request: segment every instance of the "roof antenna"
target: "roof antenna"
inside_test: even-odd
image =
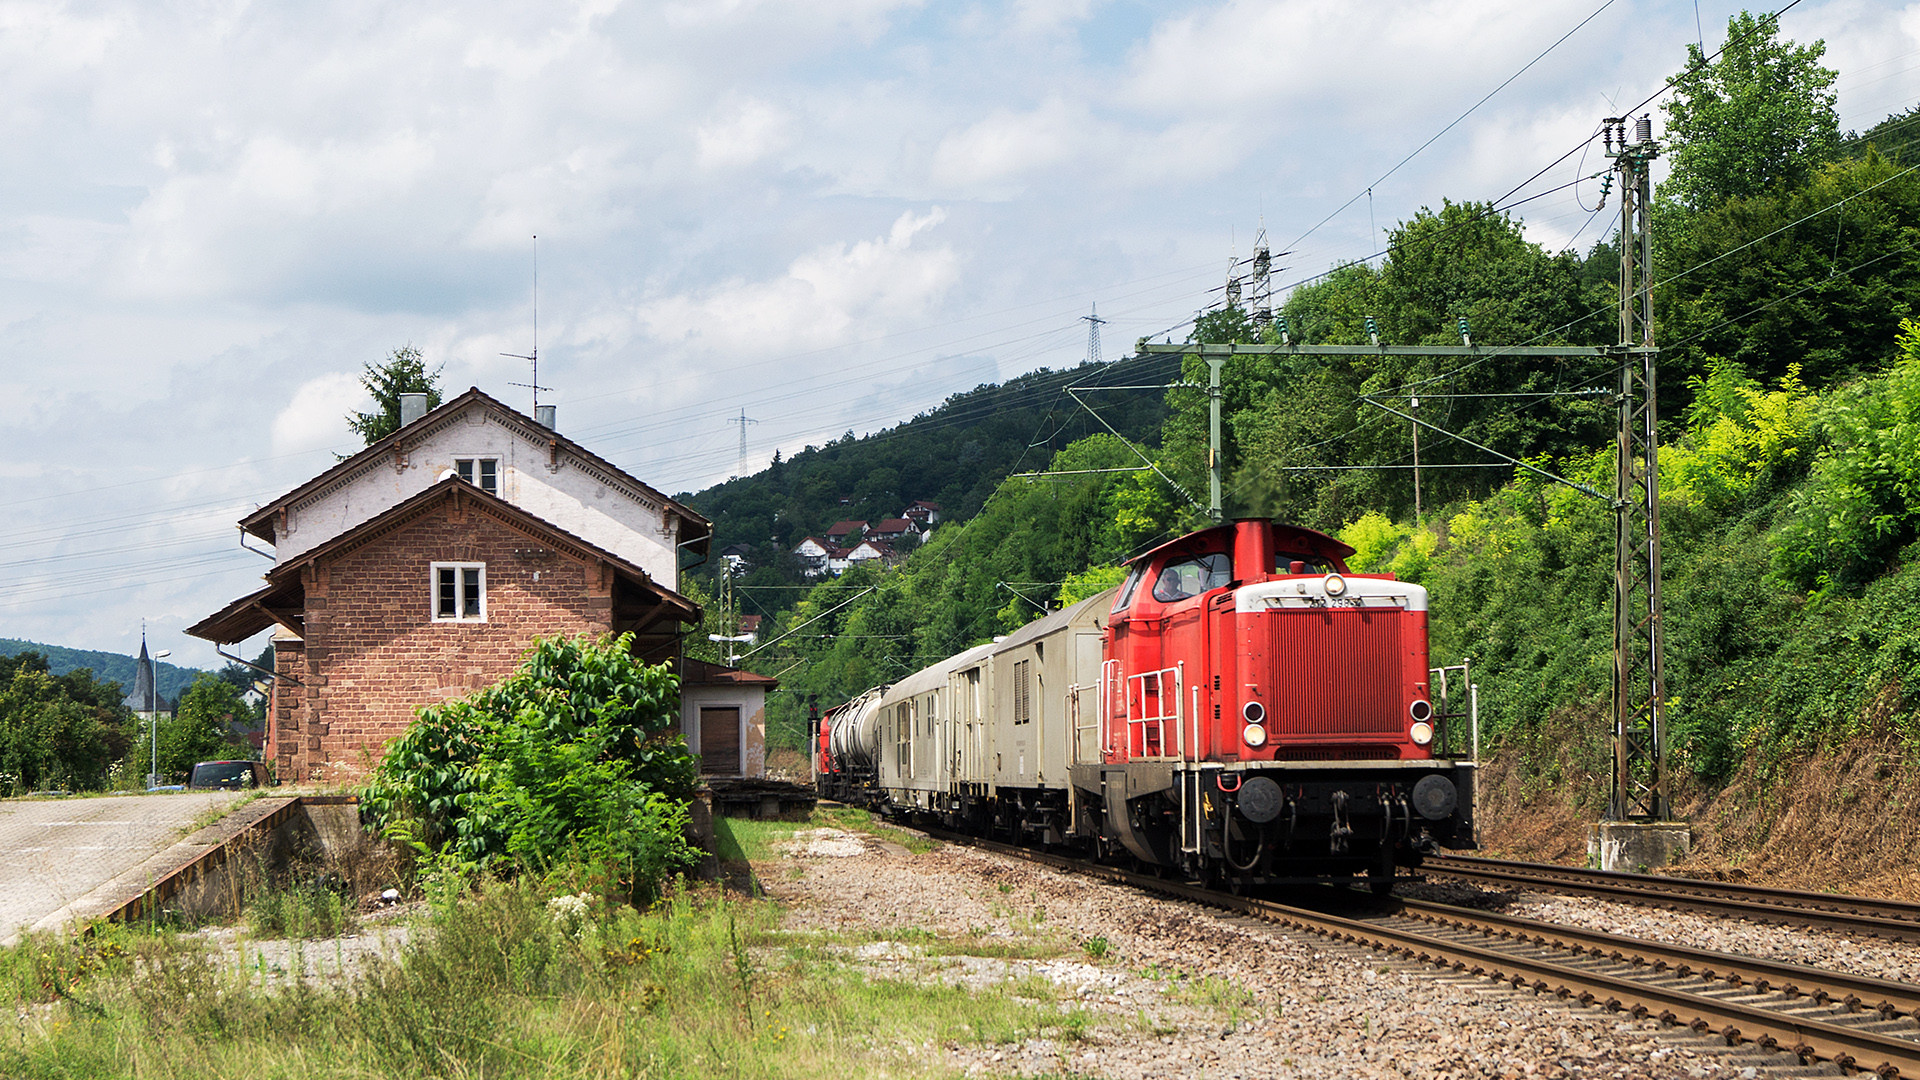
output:
[[[498,355],[527,360],[531,366],[531,383],[522,383],[512,382],[508,385],[529,388],[532,393],[532,403],[537,416],[539,406],[538,395],[543,390],[553,390],[538,384],[538,236],[533,234],[533,347],[528,355],[504,353]]]

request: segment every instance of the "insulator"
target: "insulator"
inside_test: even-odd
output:
[[[1650,114],[1644,114],[1635,121],[1635,138],[1638,143],[1649,143],[1653,140]]]

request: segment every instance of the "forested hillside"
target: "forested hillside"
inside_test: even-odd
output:
[[[1908,320],[1920,312],[1920,179],[1913,147],[1920,111],[1897,114],[1864,135],[1840,135],[1821,48],[1783,41],[1769,19],[1735,18],[1725,55],[1682,68],[1663,132],[1673,175],[1655,194],[1669,714],[1675,758],[1686,792],[1766,781],[1815,748],[1863,737],[1917,744],[1920,740],[1920,553],[1920,331]],[[1462,317],[1487,358],[1237,358],[1226,366],[1229,513],[1277,516],[1339,534],[1360,551],[1357,569],[1387,569],[1431,587],[1435,663],[1473,658],[1489,746],[1516,762],[1521,784],[1586,806],[1604,787],[1613,520],[1606,502],[1514,472],[1462,441],[1425,437],[1419,519],[1410,469],[1413,445],[1410,426],[1361,400],[1394,398],[1440,427],[1604,491],[1612,486],[1613,372],[1598,361],[1524,361],[1499,355],[1497,345],[1610,342],[1615,333],[1615,249],[1605,240],[1580,255],[1531,244],[1513,212],[1485,204],[1444,200],[1397,226],[1383,260],[1340,267],[1291,291],[1283,310],[1294,341],[1361,344],[1371,317],[1383,343],[1455,343]],[[947,530],[896,570],[855,572],[817,587],[773,628],[748,665],[781,675],[773,739],[796,743],[808,704],[824,706],[1029,620],[1046,604],[1114,579],[1116,562],[1199,522],[1199,511],[1152,471],[1002,481],[964,528]],[[1205,399],[1194,390],[1170,390],[1155,461],[1187,490],[1205,490]],[[1061,449],[1049,464],[1057,472],[1136,465],[1119,441],[1100,435]],[[1256,329],[1241,311],[1226,308],[1197,321],[1192,342],[1252,341]],[[1765,168],[1728,149],[1766,147]],[[1205,367],[1188,357],[1187,381],[1202,379]]]
[[[0,639],[0,657],[11,657],[31,652],[40,654],[46,659],[50,673],[57,678],[75,670],[88,669],[100,680],[118,684],[123,695],[133,689],[138,661],[136,657],[93,650],[82,650],[15,639]],[[157,692],[165,702],[175,701],[202,671],[196,669],[180,667],[161,661],[154,664]]]
[[[1153,357],[1033,372],[1002,384],[977,387],[897,426],[865,437],[844,436],[821,447],[810,446],[753,476],[731,480],[698,493],[675,496],[714,521],[714,559],[690,572],[690,584],[703,596],[717,593],[718,551],[737,543],[751,546],[750,570],[738,582],[755,600],[741,609],[747,613],[778,614],[791,606],[807,580],[791,556],[792,548],[808,535],[822,535],[839,520],[877,521],[897,516],[911,501],[924,500],[939,504],[944,522],[963,522],[977,514],[1010,471],[1043,469],[1051,455],[1076,439],[1105,430],[1102,421],[1133,440],[1154,444],[1169,408],[1160,394],[1110,390],[1081,395],[1100,413],[1097,418],[1067,395],[1067,388],[1164,382],[1178,370],[1177,358]]]

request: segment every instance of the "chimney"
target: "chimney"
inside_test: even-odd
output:
[[[421,419],[428,411],[428,395],[424,393],[400,393],[400,423],[403,427]]]
[[[538,424],[551,430],[556,430],[556,405],[535,405],[535,419]]]

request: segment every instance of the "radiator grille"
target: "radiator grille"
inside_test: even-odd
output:
[[[1401,679],[1401,617],[1398,611],[1325,609],[1269,613],[1267,617],[1272,628],[1271,671],[1273,729],[1277,734],[1330,735],[1398,733],[1404,727]]]

